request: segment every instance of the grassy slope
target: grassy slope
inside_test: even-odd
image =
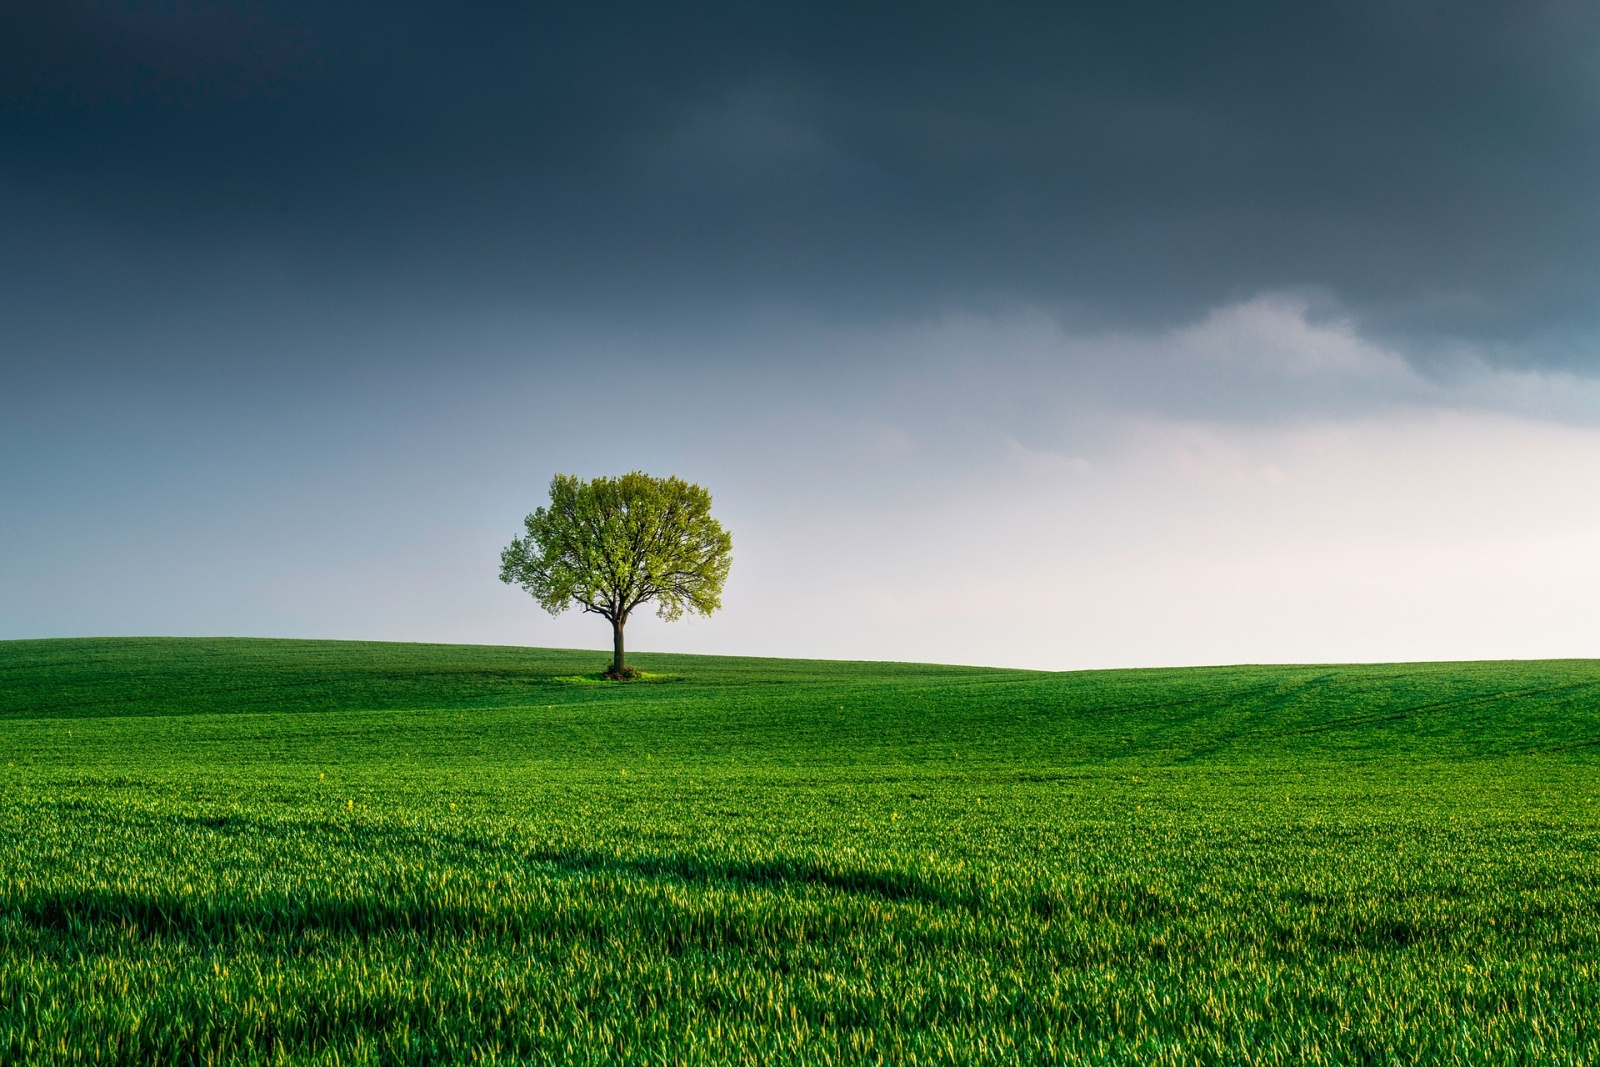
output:
[[[475,1059],[1005,1062],[1076,1054],[1114,1062],[1351,1062],[1428,1057],[1474,1062],[1592,1062],[1600,1057],[1600,807],[1600,663],[1564,662],[1039,673],[933,666],[637,656],[657,682],[619,686],[592,681],[601,653],[424,645],[156,639],[0,643],[0,1059],[305,1058],[329,1061]]]

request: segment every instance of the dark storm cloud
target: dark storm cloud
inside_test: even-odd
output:
[[[1596,9],[1587,4],[1103,4],[839,5],[98,3],[24,0],[0,14],[0,195],[10,202],[8,273],[20,286],[47,245],[63,285],[77,268],[74,241],[153,270],[200,271],[213,262],[272,261],[336,285],[426,286],[566,305],[702,308],[729,301],[778,301],[868,318],[1028,302],[1111,323],[1169,323],[1265,289],[1323,289],[1371,329],[1417,340],[1542,341],[1544,359],[1582,361],[1600,289],[1600,79]]]

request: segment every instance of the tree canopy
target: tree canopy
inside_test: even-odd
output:
[[[501,555],[501,581],[521,586],[554,616],[574,606],[606,618],[613,625],[614,653],[611,676],[627,678],[623,636],[625,623],[635,608],[655,602],[657,616],[669,621],[680,619],[686,611],[708,616],[721,607],[720,595],[731,566],[731,537],[710,513],[712,498],[706,489],[677,477],[658,478],[636,471],[616,477],[600,477],[586,482],[573,475],[555,475],[550,486],[550,502],[525,518],[526,536],[514,539]]]

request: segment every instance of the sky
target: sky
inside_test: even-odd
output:
[[[499,554],[556,474],[675,473],[709,488],[735,548],[722,611],[708,619],[630,622],[631,649],[931,661],[1061,669],[1198,664],[1600,656],[1600,8],[1581,2],[715,4],[16,0],[0,10],[0,639],[135,634],[318,637],[608,648],[607,624],[574,611],[554,618],[497,578]]]

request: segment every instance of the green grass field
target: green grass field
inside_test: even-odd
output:
[[[622,685],[595,681],[606,654],[505,648],[283,641],[150,639],[0,643],[0,1062],[617,1063],[1600,1063],[1600,662],[1187,669],[1056,674],[908,665],[637,655],[650,680]]]

